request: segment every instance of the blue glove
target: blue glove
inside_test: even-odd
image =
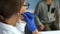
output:
[[[29,30],[32,31],[36,30],[36,27],[34,23],[34,15],[32,13],[26,12],[22,14],[27,24]]]

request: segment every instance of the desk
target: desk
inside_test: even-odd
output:
[[[46,31],[44,32],[39,32],[39,34],[60,34],[60,31]]]

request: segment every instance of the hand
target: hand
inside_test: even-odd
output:
[[[44,25],[41,25],[40,28],[42,30],[44,30],[45,26],[44,28]]]
[[[27,24],[29,30],[32,31],[36,30],[36,27],[34,23],[34,15],[32,13],[26,12],[22,14]]]

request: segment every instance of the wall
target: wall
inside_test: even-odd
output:
[[[40,0],[26,0],[26,3],[27,1],[30,5],[29,9],[26,11],[32,12],[33,13],[35,9],[36,5],[38,2],[38,1],[42,1]],[[59,1],[60,1],[60,0],[59,0]]]

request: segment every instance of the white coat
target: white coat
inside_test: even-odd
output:
[[[16,26],[16,27],[9,25],[5,24],[1,22],[0,23],[0,34],[24,34],[24,29],[26,24],[24,23],[25,24],[21,23],[17,23]]]

